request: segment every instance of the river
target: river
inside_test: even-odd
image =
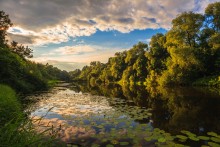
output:
[[[173,146],[178,145],[199,146],[204,145],[215,146],[219,146],[220,142],[220,91],[216,88],[204,88],[184,87],[172,88],[152,87],[130,86],[108,85],[92,86],[88,84],[63,83],[46,92],[34,94],[28,97],[30,99],[39,99],[39,101],[29,107],[30,117],[35,120],[36,130],[40,132],[52,127],[52,133],[56,132],[57,138],[69,145],[80,146],[104,146],[108,147],[117,146]]]

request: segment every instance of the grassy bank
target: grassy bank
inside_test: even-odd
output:
[[[49,138],[45,139],[44,134],[46,132],[36,133],[33,125],[30,119],[26,118],[22,111],[21,104],[18,99],[18,97],[13,89],[8,86],[0,84],[0,136],[0,146],[10,147],[17,146],[15,147],[32,146],[51,146],[53,140],[53,136]]]
[[[7,122],[15,118],[21,117],[22,115],[21,105],[18,100],[16,95],[15,91],[8,86],[4,85],[0,85],[0,117],[0,122],[1,126],[5,124]]]

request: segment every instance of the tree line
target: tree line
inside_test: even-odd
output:
[[[145,43],[140,42],[127,51],[119,52],[115,53],[114,57],[110,57],[107,63],[103,63],[96,61],[91,62],[90,65],[84,66],[82,70],[76,69],[75,71],[69,72],[72,78],[77,81],[87,81],[94,85],[102,83],[107,84],[111,83],[130,84],[162,85],[199,85],[210,86],[208,85],[216,86],[220,86],[220,2],[215,2],[207,6],[204,14],[200,14],[192,12],[186,12],[182,13],[172,20],[172,28],[165,34],[158,33],[152,37],[149,45]]]
[[[67,71],[63,71],[51,65],[47,64],[45,65],[38,63],[33,62],[27,59],[33,57],[33,50],[28,47],[18,43],[19,42],[12,41],[10,44],[6,38],[7,34],[7,30],[13,25],[9,17],[4,11],[0,11],[0,84],[4,84],[8,85],[17,91],[17,92],[26,93],[32,92],[38,90],[46,89],[48,87],[48,83],[49,81],[58,80],[69,80],[69,74]]]

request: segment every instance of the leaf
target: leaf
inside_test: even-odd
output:
[[[209,140],[210,138],[206,136],[198,136],[199,139],[204,140]]]
[[[184,130],[182,130],[181,133],[186,134],[188,136],[194,137],[192,136],[194,136],[195,138],[196,134],[194,134],[188,131]]]
[[[160,138],[159,137],[158,142],[162,143],[166,142],[166,139],[164,138]]]
[[[154,138],[151,137],[148,137],[144,138],[148,143],[150,141]]]
[[[104,138],[104,139],[101,140],[101,142],[107,142],[108,140]]]
[[[119,144],[123,146],[128,145],[129,145],[129,142],[120,142]]]
[[[106,147],[113,147],[115,146],[111,144],[107,144]]]
[[[181,135],[176,135],[176,137],[183,140],[187,140],[188,138],[188,137]]]
[[[209,145],[212,147],[220,147],[220,145],[216,143],[212,142],[208,142],[208,146]]]
[[[212,141],[220,143],[220,139],[215,137],[211,137],[211,139]]]
[[[100,147],[100,145],[96,144],[92,144],[92,146],[90,147]]]
[[[218,136],[217,133],[213,132],[208,132],[207,134],[211,136],[217,137]]]
[[[117,140],[111,140],[111,143],[115,145],[119,143]]]
[[[198,138],[194,136],[189,136],[189,140],[190,139],[194,141],[199,141],[199,138]]]

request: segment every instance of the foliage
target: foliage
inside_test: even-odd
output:
[[[21,57],[23,58],[27,57],[28,58],[32,58],[33,56],[32,54],[33,52],[34,51],[27,46],[25,47],[22,45],[18,45],[18,43],[14,41],[12,41],[11,44],[10,48],[12,51],[13,52],[17,54]]]
[[[22,105],[25,101],[22,99],[18,99],[17,93],[29,93],[33,92],[37,90],[44,90],[48,88],[49,84],[54,83],[48,81],[69,80],[69,73],[66,71],[62,71],[59,69],[48,64],[45,65],[33,62],[26,59],[32,57],[32,51],[29,47],[25,47],[22,45],[18,45],[18,43],[13,41],[11,45],[7,44],[6,35],[6,31],[12,24],[9,16],[2,11],[0,11],[0,75],[0,138],[1,146],[48,146],[51,140],[50,138],[46,138],[43,136],[44,132],[37,134],[33,127],[31,120],[25,117],[24,112],[22,112]]]
[[[220,70],[220,26],[219,22],[220,2],[216,2],[208,5],[205,11],[205,14],[199,14],[192,12],[185,12],[179,15],[173,20],[171,29],[165,34],[157,34],[152,37],[148,48],[148,45],[144,43],[139,43],[135,45],[130,49],[126,51],[116,53],[114,57],[109,58],[109,61],[105,64],[100,63],[95,65],[86,66],[81,70],[77,70],[75,75],[77,80],[92,81],[93,85],[101,82],[107,84],[111,83],[130,84],[164,85],[190,85],[197,80],[210,76],[219,75]],[[217,84],[209,84],[213,86]]]
[[[32,55],[32,51],[29,47],[25,47],[22,45],[18,45],[18,43],[14,41],[9,46],[7,43],[5,37],[6,39],[6,32],[8,29],[12,24],[10,18],[9,20],[9,16],[2,11],[0,11],[0,66],[0,83],[6,84],[10,86],[18,92],[25,93],[29,93],[38,90],[46,89],[47,87],[47,81],[50,80],[69,80],[69,73],[65,71],[61,71],[61,70],[48,64],[46,65],[35,63],[26,59],[26,58],[30,58],[34,55]]]
[[[5,124],[7,122],[11,120],[15,117],[17,117],[22,114],[21,110],[21,106],[17,98],[15,91],[8,86],[0,84],[0,115],[0,124],[1,126]]]
[[[32,124],[31,120],[21,117],[14,118],[14,119],[6,123],[4,126],[0,127],[0,140],[1,144],[0,146],[14,147],[33,146],[43,147],[46,146],[52,146],[57,143],[55,139],[55,136],[47,137],[47,138],[44,136],[49,130],[44,131],[46,132],[36,133],[34,126]],[[59,142],[59,146],[62,146],[61,142],[60,144]]]
[[[0,102],[1,100],[0,107],[0,140],[1,144],[0,146],[47,146],[51,144],[51,142],[49,141],[55,140],[51,137],[46,140],[43,135],[47,132],[47,131],[37,134],[34,128],[30,119],[25,118],[25,116],[22,111],[21,105],[15,92],[15,91],[8,86],[0,84]]]
[[[11,20],[9,19],[9,15],[7,15],[4,11],[0,11],[0,46],[6,46],[7,39],[6,41],[5,37],[7,34],[6,32],[9,27],[12,26]]]
[[[1,67],[0,74],[0,83],[3,83],[8,85],[15,89],[17,92],[26,93],[33,92],[31,91],[46,89],[47,87],[47,81],[50,80],[56,80],[54,79],[61,80],[68,80],[69,76],[67,72],[66,71],[62,71],[57,68],[52,66],[53,65],[44,65],[37,63],[32,62],[27,60],[12,52],[7,48],[0,48],[0,69]]]
[[[208,76],[210,77],[205,77],[201,79],[199,79],[194,82],[193,83],[194,86],[213,86],[220,87],[220,76]]]

